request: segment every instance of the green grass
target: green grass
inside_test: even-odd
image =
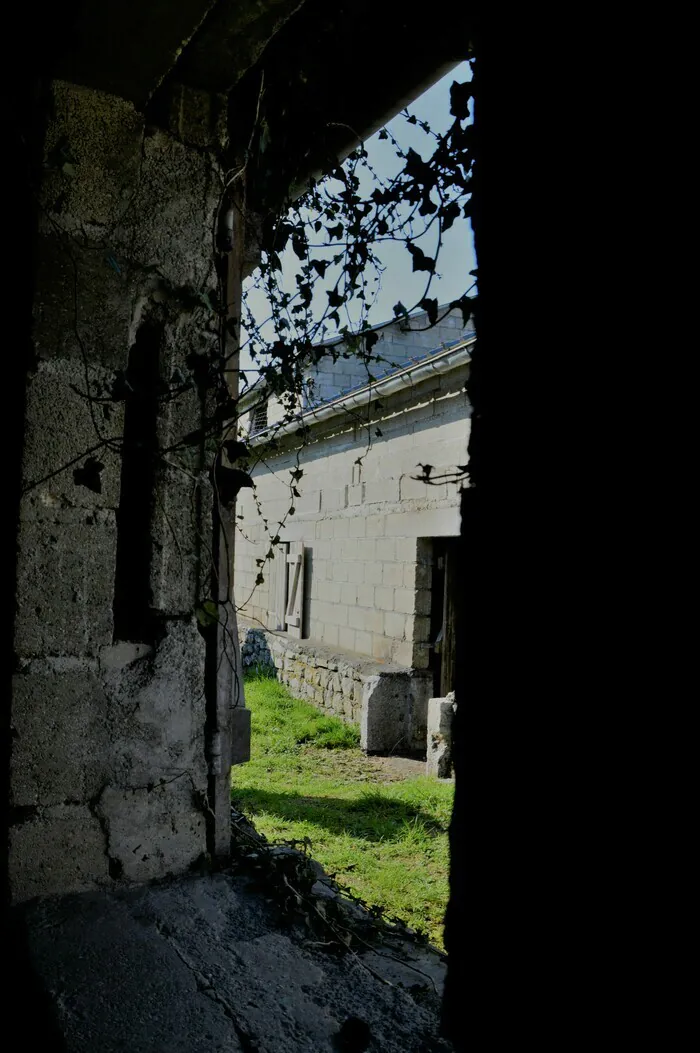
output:
[[[453,785],[422,776],[404,777],[389,763],[365,756],[359,748],[359,730],[333,717],[325,717],[312,706],[291,698],[285,687],[274,680],[256,677],[246,682],[246,698],[252,712],[251,762],[234,768],[232,794],[234,802],[269,840],[311,839],[313,855],[330,873],[364,899],[426,933],[432,943],[442,947],[443,918],[448,894],[448,854],[447,831],[453,800]]]

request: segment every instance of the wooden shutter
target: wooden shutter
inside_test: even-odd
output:
[[[274,557],[270,560],[269,571],[269,588],[268,628],[274,631],[285,630],[286,626],[286,614],[288,569],[287,558],[289,547],[289,543],[280,543],[275,549]]]
[[[304,547],[302,542],[291,542],[289,548],[289,553],[286,558],[288,569],[287,602],[285,615],[287,631],[290,635],[298,638],[302,638],[303,606],[304,567]]]

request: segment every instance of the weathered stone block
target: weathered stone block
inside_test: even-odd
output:
[[[175,82],[170,84],[164,92],[163,106],[169,131],[183,141],[204,149],[220,147],[227,137],[226,124],[227,96],[200,90]]]
[[[138,190],[129,213],[133,241],[132,254],[143,264],[157,267],[160,273],[173,285],[200,288],[209,280],[213,280],[213,260],[210,240],[201,233],[211,230],[220,186],[210,158],[176,140],[162,131],[154,130],[144,139],[142,168]]]
[[[365,482],[364,499],[365,503],[390,502],[395,502],[399,500],[399,479],[389,478],[373,482]]]
[[[109,705],[96,671],[88,667],[61,671],[50,663],[34,662],[28,671],[13,677],[12,725],[14,730],[11,764],[11,794],[15,806],[52,805],[67,801],[86,802],[98,792],[112,766],[110,751]]]
[[[412,666],[416,669],[428,669],[430,662],[430,649],[427,643],[413,643]]]
[[[377,539],[373,538],[359,538],[357,545],[357,559],[367,562],[372,561],[376,558],[378,559],[381,557],[376,556],[377,546]]]
[[[33,309],[33,342],[36,355],[40,362],[57,360],[71,361],[76,369],[83,370],[78,386],[86,409],[90,409],[86,395],[110,398],[113,376],[103,377],[96,370],[114,370],[126,368],[130,342],[131,290],[124,274],[118,275],[105,259],[105,253],[94,247],[77,246],[67,253],[65,246],[54,234],[38,238],[36,282]],[[93,403],[97,425],[108,438],[116,433],[110,429],[110,415],[115,403]],[[89,363],[88,376],[91,388],[87,393],[84,360]],[[90,447],[100,440],[94,436]]]
[[[373,585],[382,585],[383,581],[383,574],[382,572],[383,564],[378,562],[369,562],[364,565],[364,582]]]
[[[452,728],[455,708],[454,692],[444,698],[431,698],[428,703],[427,732],[427,749],[426,774],[442,778],[447,778],[451,775],[452,763]]]
[[[382,580],[384,586],[399,587],[403,586],[404,582],[404,565],[401,563],[394,562],[392,563],[383,563]]]
[[[402,562],[414,562],[416,559],[417,539],[414,537],[398,537],[395,539],[396,553],[396,559]]]
[[[392,562],[398,558],[396,552],[396,541],[392,538],[377,538],[375,542],[376,559],[383,562]],[[403,556],[399,559],[404,560]]]
[[[205,644],[194,623],[177,620],[166,624],[164,635],[152,653],[121,668],[103,669],[102,682],[110,701],[112,748],[118,776],[115,780],[122,789],[157,783],[161,779],[171,779],[186,771],[200,784],[206,777],[204,742],[205,706],[204,699],[204,664]]]
[[[333,511],[343,509],[347,506],[347,487],[336,489],[328,489],[324,488],[321,493],[321,507],[323,511]],[[339,536],[334,530],[334,536]]]
[[[367,516],[367,537],[381,537],[385,535],[386,519],[384,515]]]
[[[143,115],[136,112],[133,104],[116,96],[56,79],[51,85],[53,116],[47,128],[45,143],[46,168],[41,191],[41,199],[46,208],[60,213],[61,226],[80,232],[85,228],[116,224],[128,215],[131,195],[138,179],[144,123]],[[63,142],[71,156],[69,172],[58,149]]]
[[[359,654],[368,655],[372,655],[372,634],[366,631],[357,630],[355,634],[355,649]]]
[[[365,537],[366,531],[366,523],[364,517],[360,516],[356,516],[349,520],[349,537],[361,539]]]
[[[111,641],[113,625],[112,608],[116,550],[116,522],[113,512],[99,511],[91,514],[74,510],[57,511],[50,520],[24,521],[20,524],[18,551],[17,612],[15,628],[15,649],[19,655],[93,654]]]
[[[365,579],[365,565],[361,562],[351,562],[347,564],[347,579],[350,583],[361,584]]]
[[[394,595],[394,606],[396,611],[408,614],[414,613],[416,608],[416,595],[414,591],[403,588],[396,588]]]
[[[372,640],[372,653],[375,658],[383,661],[392,658],[393,649],[395,645],[394,641],[383,635],[375,634]]]
[[[95,812],[100,818],[106,833],[108,853],[117,875],[133,881],[146,881],[184,870],[206,851],[204,808],[206,784],[193,784],[186,774],[167,783],[129,790],[107,787],[95,805]]]
[[[423,753],[425,745],[428,694],[431,686],[431,680],[396,671],[365,677],[364,682],[360,725],[361,747],[368,752],[387,752],[406,750]]]
[[[406,616],[401,613],[397,613],[390,611],[386,611],[384,615],[384,632],[387,636],[397,640],[404,640],[406,625]],[[392,602],[393,600],[393,592],[392,594]]]
[[[38,812],[33,818],[9,828],[9,877],[11,899],[16,903],[35,897],[81,891],[110,883],[109,865],[105,838],[99,821],[86,805],[61,805]]]
[[[391,653],[393,661],[399,664],[410,668],[413,664],[414,646],[411,642],[400,642],[394,644]]]
[[[164,466],[159,470],[151,532],[151,574],[150,579],[153,608],[170,615],[184,615],[192,612],[197,605],[200,568],[200,560],[203,556],[201,539],[211,533],[210,509],[213,502],[212,488],[203,480],[199,488],[203,515],[199,519],[195,483],[174,469]]]
[[[24,497],[23,502],[24,516],[45,515],[52,509],[70,506],[91,508],[102,507],[116,508],[119,502],[121,466],[120,445],[123,428],[123,407],[111,401],[96,407],[89,400],[101,395],[111,386],[112,374],[100,367],[90,366],[88,372],[89,390],[84,369],[77,361],[53,361],[40,362],[27,387],[24,443],[22,465]],[[93,486],[85,485],[85,465],[91,459],[100,466],[88,480]],[[114,440],[113,448],[106,446],[93,450],[105,437]]]
[[[375,586],[371,584],[366,584],[358,583],[356,587],[357,589],[357,594],[356,603],[360,606],[372,608],[375,604]]]

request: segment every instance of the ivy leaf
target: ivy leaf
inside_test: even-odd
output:
[[[454,222],[460,215],[460,209],[458,203],[453,201],[447,204],[442,211],[442,227],[443,231],[450,229]]]
[[[381,140],[385,140],[389,138],[387,130],[383,128],[379,131],[378,135],[378,139]]]
[[[292,247],[295,254],[302,262],[306,260],[307,252],[307,242],[305,236],[297,233],[295,233],[292,238]]]
[[[301,479],[304,474],[304,470],[300,468],[295,468],[290,471],[293,481],[297,481]]]
[[[265,579],[263,573],[261,572],[257,574],[255,581],[255,586],[258,586],[264,584]]]
[[[343,305],[344,299],[342,295],[338,292],[336,287],[336,289],[328,290],[327,293],[330,307],[339,307]]]
[[[339,240],[343,237],[344,231],[343,225],[340,223],[333,227],[329,227],[326,231],[330,239],[335,239]]]
[[[200,303],[213,313],[218,313],[218,301],[214,290],[208,290],[198,296]]]
[[[408,313],[407,310],[401,301],[394,305],[392,309],[394,314],[397,318],[401,316],[407,316]]]
[[[237,412],[237,400],[230,397],[224,400],[216,409],[214,413],[214,419],[218,421],[224,421],[229,420],[235,417]]]
[[[237,440],[228,440],[223,443],[223,447],[229,460],[233,462],[240,459],[244,459],[250,457],[250,452],[245,443]]]
[[[432,201],[429,193],[424,196],[418,213],[422,216],[431,215],[438,211],[438,205]]]
[[[74,481],[76,485],[83,486],[95,493],[102,493],[102,484],[101,473],[106,466],[94,457],[89,457],[83,466],[75,469],[73,473]]]
[[[466,119],[469,115],[469,100],[473,95],[473,86],[471,81],[462,83],[454,81],[450,88],[450,113],[456,118],[460,120]]]
[[[465,295],[451,302],[450,309],[457,308],[461,309],[463,321],[463,326],[466,326],[474,311],[474,300]]]
[[[435,325],[437,323],[438,315],[438,302],[436,298],[425,298],[420,301],[419,306],[425,310],[431,325]]]
[[[215,601],[211,600],[207,600],[195,609],[195,614],[197,621],[202,628],[207,628],[217,623],[219,619],[218,607]]]
[[[195,446],[200,444],[205,435],[205,429],[198,429],[198,430],[188,433],[181,438],[179,445],[184,446]]]
[[[313,259],[311,263],[312,268],[316,271],[320,278],[324,278],[326,271],[330,265],[329,261],[325,260],[319,260]]]
[[[432,258],[427,256],[419,247],[408,242],[407,248],[413,259],[413,264],[412,268],[414,272],[423,271],[434,274],[436,261]]]
[[[371,331],[366,334],[365,339],[365,347],[367,352],[370,352],[374,346],[378,343],[379,339],[379,334],[375,331]]]
[[[230,469],[218,463],[213,473],[213,480],[218,499],[225,508],[230,508],[234,503],[241,488],[253,488],[255,483],[249,474],[239,469]]]

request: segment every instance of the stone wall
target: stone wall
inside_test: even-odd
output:
[[[426,748],[428,698],[432,692],[432,678],[400,668],[359,658],[354,654],[308,640],[296,640],[283,633],[265,632],[241,619],[239,630],[243,653],[249,647],[251,655],[259,650],[269,655],[279,680],[286,685],[292,695],[346,721],[360,725],[361,747],[369,753],[425,754]],[[253,646],[251,638],[265,643]]]
[[[201,425],[204,396],[186,380],[193,362],[216,346],[216,322],[192,294],[214,282],[210,237],[220,185],[214,157],[166,132],[145,127],[143,115],[122,98],[56,81],[45,144],[32,334],[34,353],[27,380],[14,643],[16,666],[12,704],[10,877],[13,899],[109,885],[120,879],[142,880],[185,869],[207,849],[205,816],[208,769],[205,748],[205,645],[193,614],[206,580],[206,537],[211,535],[211,491],[200,449],[189,447],[157,459],[152,449],[175,446],[183,435]]]
[[[465,463],[469,429],[469,407],[463,390],[468,370],[466,365],[381,398],[381,407],[370,405],[314,426],[305,447],[298,449],[290,438],[279,452],[267,452],[253,471],[263,516],[270,522],[266,530],[250,490],[241,492],[238,507],[241,531],[236,540],[235,573],[239,596],[246,598],[242,612],[263,626],[277,628],[272,623],[274,600],[269,591],[270,569],[263,566],[263,585],[254,584],[275,533],[283,542],[302,540],[307,553],[303,635],[324,643],[409,668],[427,668],[431,602],[431,546],[424,539],[459,535],[459,486],[443,481],[431,486],[413,477],[421,473],[418,462],[432,464],[435,477]],[[296,484],[301,496],[292,501],[288,484],[297,460],[304,474]]]

